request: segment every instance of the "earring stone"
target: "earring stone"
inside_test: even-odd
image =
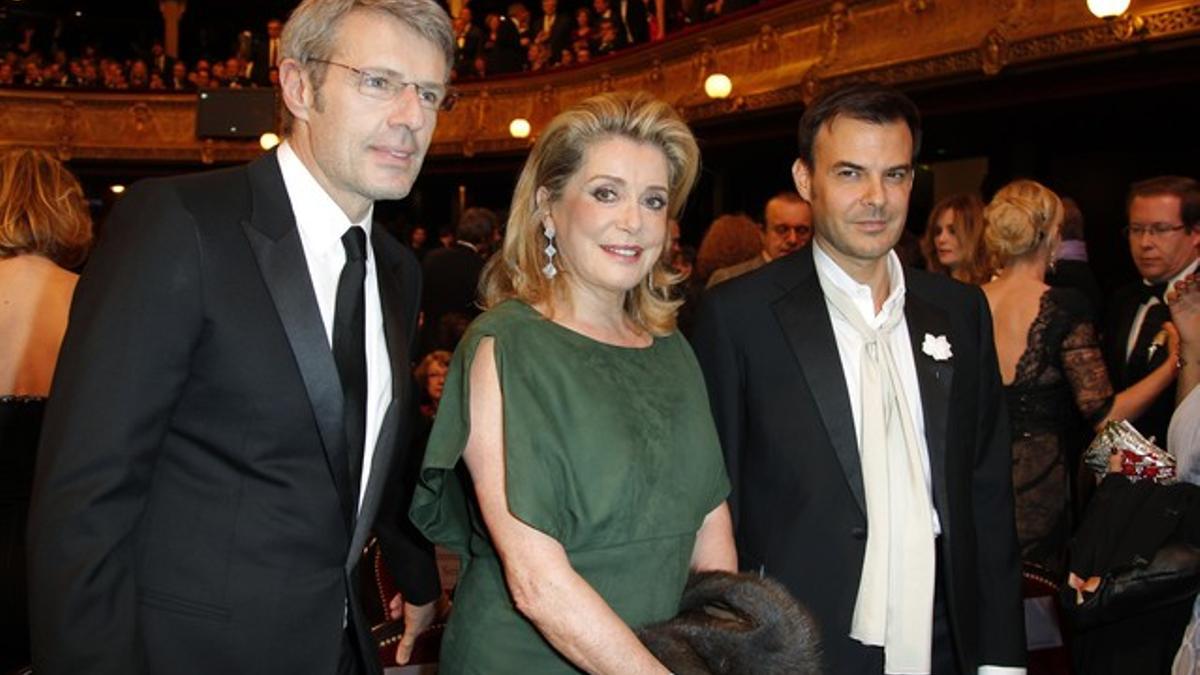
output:
[[[543,275],[549,279],[553,279],[558,273],[554,263],[554,257],[558,253],[554,243],[556,231],[552,226],[544,226],[544,233],[548,242],[544,252],[547,257],[548,261],[542,269]]]

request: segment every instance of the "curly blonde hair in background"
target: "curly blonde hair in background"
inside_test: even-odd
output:
[[[77,179],[56,159],[44,151],[31,149],[11,149],[0,155],[0,259],[32,254],[46,257],[65,269],[74,269],[85,260],[93,238],[92,221],[83,192]]]
[[[670,105],[644,93],[606,93],[585,100],[556,116],[537,140],[520,175],[513,196],[502,251],[491,258],[482,275],[479,287],[485,309],[515,297],[529,304],[547,303],[552,310],[556,292],[565,293],[570,268],[559,268],[560,273],[550,280],[540,271],[547,261],[543,251],[547,243],[542,226],[551,204],[561,199],[564,187],[581,167],[587,150],[597,142],[617,137],[656,147],[664,153],[668,168],[668,216],[677,218],[694,184],[698,173],[699,150],[691,131]],[[625,311],[636,325],[659,337],[675,330],[675,314],[682,301],[672,298],[671,287],[682,280],[665,257],[669,239],[665,236],[652,271],[626,295]],[[539,188],[546,188],[550,195],[547,202],[538,206],[536,196]]]
[[[1028,254],[1047,241],[1053,231],[1060,226],[1063,218],[1063,209],[1061,201],[1055,193],[1036,181],[1022,179],[1012,182],[1000,189],[984,210],[985,229],[984,236],[988,250],[996,267],[1003,267],[1010,261]]]

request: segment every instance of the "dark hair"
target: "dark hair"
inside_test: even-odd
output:
[[[1127,215],[1134,198],[1171,195],[1180,199],[1180,214],[1182,223],[1189,233],[1200,223],[1200,183],[1191,178],[1176,176],[1159,176],[1134,183],[1131,187],[1126,203],[1126,211]]]
[[[840,116],[880,125],[903,120],[909,128],[913,141],[913,158],[919,153],[921,141],[921,125],[919,110],[908,97],[894,88],[872,82],[862,82],[836,89],[821,96],[807,108],[800,119],[798,136],[799,158],[807,167],[813,167],[813,149],[816,136],[822,127],[831,124],[833,120]]]
[[[498,226],[499,220],[496,214],[489,209],[476,207],[465,210],[459,220],[455,233],[456,239],[478,245],[490,243]]]
[[[1075,200],[1069,197],[1060,197],[1063,208],[1063,221],[1060,227],[1060,236],[1062,240],[1084,240],[1084,218]]]
[[[793,189],[791,190],[784,190],[775,194],[764,203],[761,215],[760,228],[765,231],[767,228],[767,213],[770,203],[777,201],[787,204],[792,204],[801,203],[807,205],[810,204]]]

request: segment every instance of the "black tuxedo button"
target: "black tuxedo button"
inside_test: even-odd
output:
[[[862,527],[856,527],[851,530],[851,535],[853,539],[860,540],[864,540],[866,537],[866,529]]]

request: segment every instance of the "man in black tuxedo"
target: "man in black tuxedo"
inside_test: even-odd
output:
[[[649,41],[649,22],[645,0],[616,0],[615,10],[625,31],[625,43],[629,45],[643,44]]]
[[[266,39],[257,42],[254,48],[253,58],[251,62],[247,76],[256,86],[271,86],[270,73],[272,69],[278,69],[281,57],[282,45],[282,22],[276,18],[270,18],[266,24]]]
[[[452,246],[436,249],[428,254],[423,261],[423,271],[426,282],[421,305],[424,313],[423,336],[423,352],[441,349],[453,351],[457,341],[456,331],[447,331],[442,318],[455,314],[463,326],[480,313],[478,302],[478,284],[489,250],[498,228],[498,217],[489,209],[476,207],[465,210],[460,217],[455,233],[456,241]]]
[[[1200,244],[1200,184],[1188,177],[1163,176],[1135,183],[1131,188],[1127,203],[1128,225],[1125,229],[1134,263],[1142,279],[1119,289],[1112,297],[1105,325],[1104,343],[1107,366],[1116,391],[1120,391],[1136,383],[1161,365],[1167,354],[1163,324],[1171,318],[1163,298],[1169,286],[1197,270],[1197,248]],[[1175,406],[1176,388],[1173,384],[1162,392],[1141,416],[1130,421],[1145,437],[1154,436],[1160,445],[1165,445],[1169,421]]]
[[[621,15],[612,9],[612,0],[593,0],[593,5],[595,20],[595,25],[598,26],[604,21],[611,21],[617,35],[616,48],[624,48],[628,43],[628,36],[626,28]]]
[[[418,174],[444,99],[453,46],[448,17],[432,0],[393,0],[362,6],[323,0],[305,0],[294,12],[283,35],[282,96],[291,118],[288,139],[278,150],[242,168],[138,183],[119,203],[79,283],[39,452],[30,525],[30,584],[34,664],[39,673],[373,673],[381,668],[357,596],[355,571],[392,465],[406,461],[413,396],[409,370],[421,284],[417,261],[399,242],[371,223],[374,200],[404,198]],[[431,622],[440,591],[431,546],[416,538],[408,540],[402,578],[408,645]]]
[[[557,63],[562,51],[568,48],[571,36],[572,20],[568,14],[558,12],[558,0],[542,0],[542,15],[537,25],[538,31],[535,36],[535,42],[545,45],[549,49],[550,63]]]
[[[978,289],[902,266],[892,250],[904,227],[920,135],[918,110],[902,95],[879,84],[861,84],[835,91],[810,105],[800,121],[800,156],[792,170],[799,194],[811,203],[815,228],[813,245],[711,289],[702,303],[693,341],[703,370],[733,485],[731,501],[742,568],[778,578],[816,617],[822,628],[826,673],[1021,673],[1025,654],[1019,566],[1014,524],[1009,431],[986,301]]]

